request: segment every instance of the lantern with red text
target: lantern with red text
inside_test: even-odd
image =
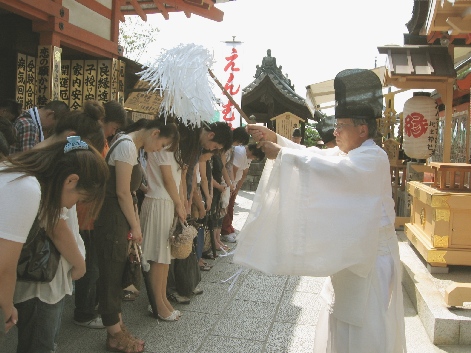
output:
[[[430,93],[424,92],[415,92],[412,97],[405,102],[403,112],[403,149],[407,156],[416,159],[426,159],[432,155],[436,147],[438,123],[438,108],[435,100],[430,97]]]

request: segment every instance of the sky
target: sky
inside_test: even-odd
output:
[[[378,53],[377,47],[385,45],[403,45],[403,34],[407,32],[406,23],[412,18],[413,0],[300,0],[292,1],[270,0],[238,0],[215,5],[224,12],[223,22],[217,22],[192,14],[189,19],[182,13],[170,13],[170,20],[165,20],[161,14],[148,15],[148,23],[154,24],[159,30],[155,42],[150,45],[139,61],[143,63],[159,54],[162,49],[170,49],[180,44],[195,43],[203,46],[214,53],[217,67],[224,42],[234,39],[243,43],[238,49],[241,64],[240,83],[244,88],[254,80],[256,65],[260,65],[268,49],[294,85],[296,93],[302,97],[306,97],[306,86],[333,79],[337,73],[345,69],[356,68],[370,69],[376,66],[386,65],[386,56]],[[396,112],[402,111],[404,101],[413,96],[409,91],[396,96]]]

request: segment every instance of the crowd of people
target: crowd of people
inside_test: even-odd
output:
[[[231,129],[227,123],[218,122],[195,127],[170,118],[158,117],[151,120],[128,121],[123,106],[115,101],[105,103],[86,101],[82,109],[71,111],[62,101],[52,101],[44,106],[23,111],[21,105],[13,100],[2,100],[0,104],[0,279],[0,315],[6,325],[0,329],[2,336],[15,324],[19,330],[17,352],[55,352],[66,295],[75,294],[74,323],[84,327],[106,329],[106,348],[111,351],[126,352],[143,352],[145,343],[130,332],[124,324],[121,307],[123,300],[132,300],[139,292],[134,288],[123,288],[122,279],[128,252],[128,238],[142,246],[143,261],[147,270],[155,311],[154,316],[164,321],[177,321],[182,313],[172,307],[171,301],[190,302],[189,293],[178,293],[179,282],[187,280],[174,270],[180,260],[172,258],[169,243],[169,231],[175,219],[184,222],[194,218],[194,225],[212,238],[213,247],[203,254],[213,258],[217,251],[227,251],[227,246],[219,239],[223,220],[231,215],[227,210],[229,194],[233,200],[243,182],[242,174],[246,175],[252,159],[264,159],[263,151],[248,144],[249,136],[245,128]],[[30,240],[34,222],[38,222],[61,255],[56,274],[50,282],[39,282],[17,278],[16,267],[11,263],[17,263],[24,244]],[[203,271],[211,269],[200,251],[194,266]],[[195,250],[209,241],[203,237],[195,238]],[[208,232],[209,220],[214,223],[214,232]],[[194,287],[191,294],[200,294],[203,290]]]
[[[125,110],[116,102],[101,103],[87,100],[82,110],[70,111],[63,102],[53,101],[44,106],[23,112],[15,101],[0,101],[0,317],[5,323],[0,330],[2,335],[16,324],[18,328],[18,353],[55,351],[66,294],[72,294],[75,280],[75,324],[91,328],[106,328],[106,347],[108,351],[132,353],[145,351],[145,342],[131,333],[125,325],[121,310],[123,300],[129,299],[122,280],[131,240],[141,245],[151,314],[160,320],[173,322],[183,318],[170,302],[189,303],[192,295],[202,294],[197,282],[199,271],[212,269],[204,259],[223,255],[230,250],[224,242],[239,242],[233,262],[268,274],[328,277],[320,294],[323,303],[316,328],[315,353],[368,352],[401,353],[405,351],[405,340],[399,252],[394,226],[395,215],[387,155],[374,141],[377,136],[377,120],[382,110],[382,90],[378,77],[369,70],[343,70],[334,79],[336,102],[335,117],[329,117],[318,127],[327,148],[304,148],[297,130],[289,140],[260,124],[232,130],[226,122],[204,123],[199,128],[168,118],[142,119],[127,125]],[[17,280],[16,266],[25,242],[29,241],[34,224],[39,224],[61,254],[55,277],[49,282]],[[266,164],[247,220],[238,236],[232,225],[234,201],[244,182],[251,160],[273,159]],[[188,259],[172,258],[169,234],[174,222],[191,222],[199,229],[192,254]],[[207,232],[212,246],[204,251]],[[249,143],[249,133],[257,143]]]

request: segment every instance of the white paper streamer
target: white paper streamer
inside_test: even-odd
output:
[[[201,126],[202,122],[210,122],[215,113],[215,97],[212,89],[214,84],[209,78],[208,70],[213,64],[213,57],[208,50],[199,45],[191,44],[181,44],[172,49],[165,50],[152,62],[146,65],[144,70],[138,73],[142,80],[148,81],[150,85],[149,91],[155,91],[160,90],[160,94],[164,93],[159,113],[168,116],[174,116],[180,119],[185,123],[194,125]]]

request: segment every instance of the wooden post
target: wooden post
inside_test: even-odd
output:
[[[218,79],[215,76],[211,70],[211,69],[208,68],[208,71],[210,75],[229,100],[234,106],[247,123],[250,123],[250,120],[237,103],[222,85]]]

